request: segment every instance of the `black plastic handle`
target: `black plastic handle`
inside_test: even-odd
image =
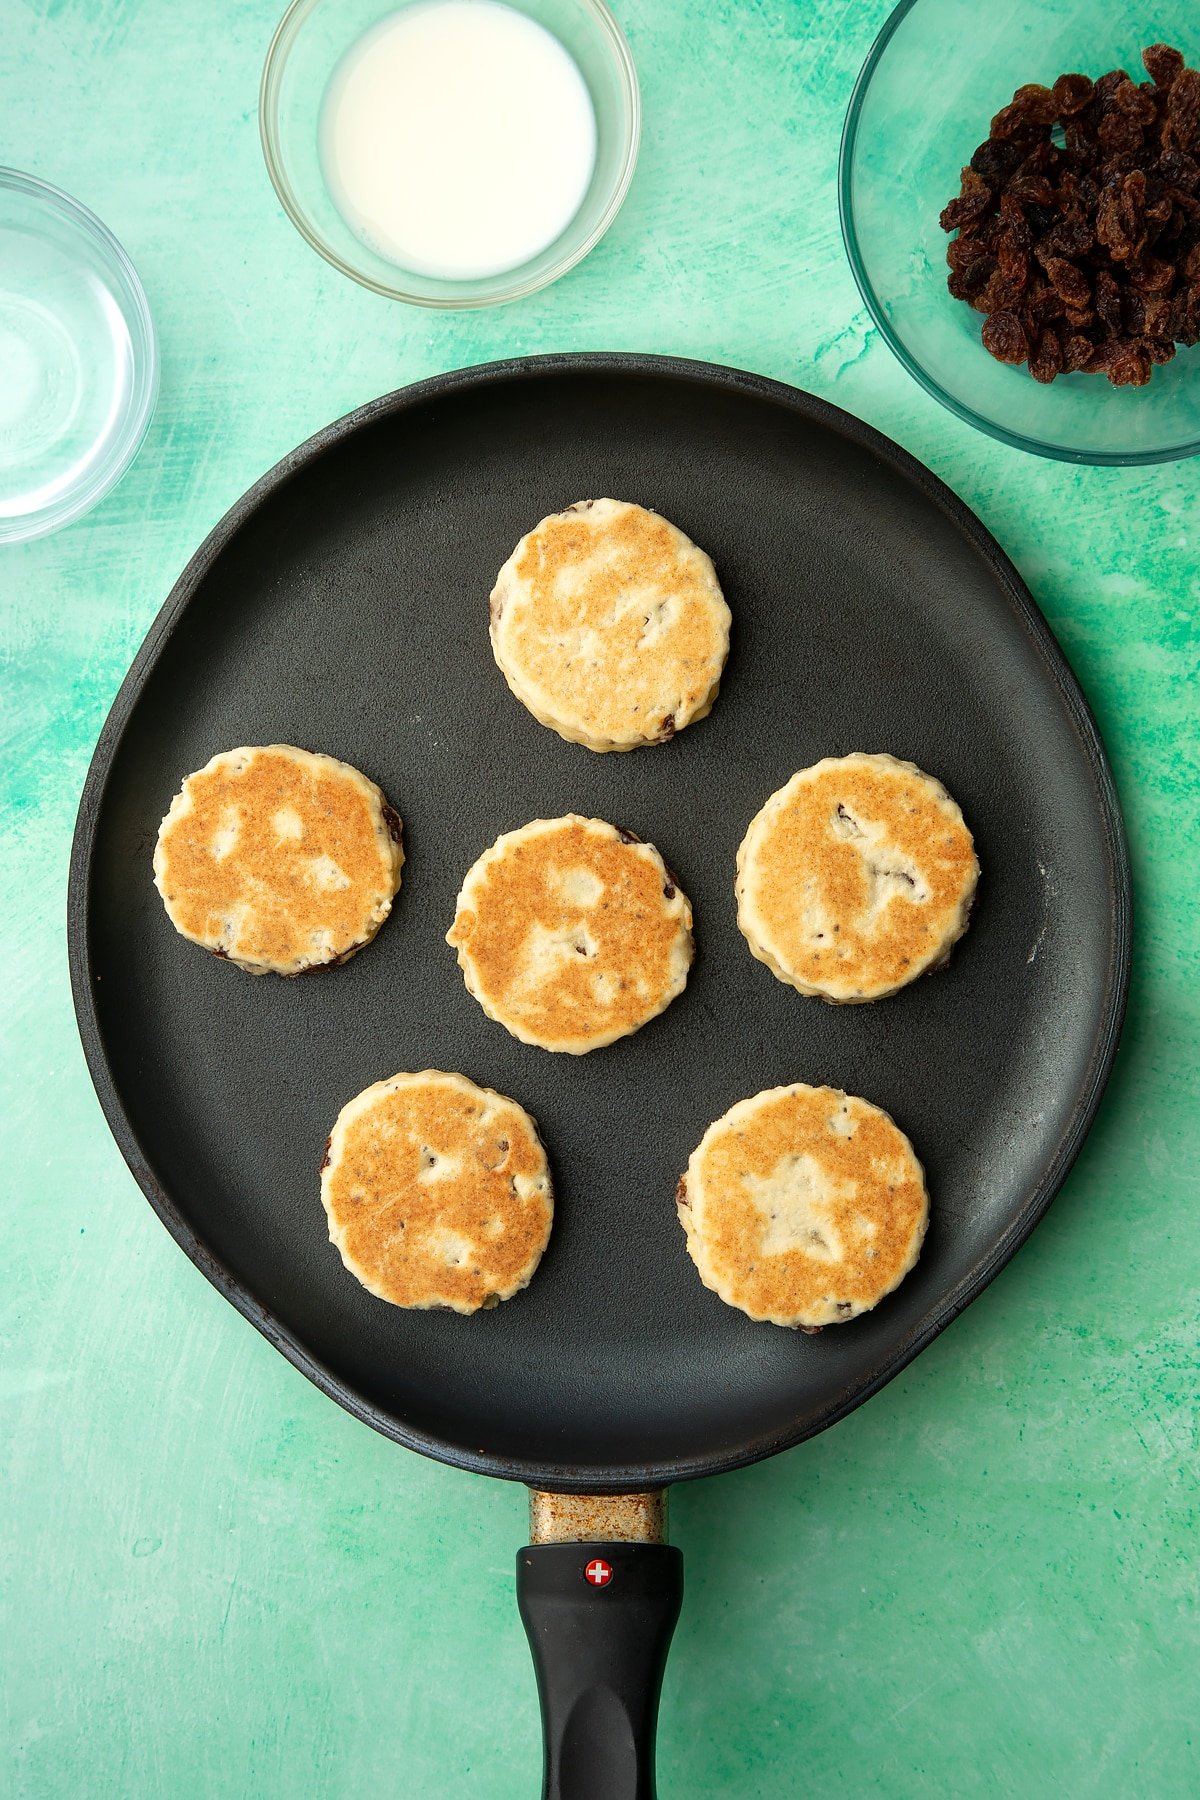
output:
[[[683,1593],[683,1558],[678,1548],[656,1544],[589,1542],[526,1546],[517,1556],[517,1598],[536,1670],[544,1734],[544,1800],[655,1800],[655,1734],[663,1672]]]

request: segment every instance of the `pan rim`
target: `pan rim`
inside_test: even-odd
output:
[[[349,1414],[405,1447],[449,1465],[551,1491],[604,1494],[643,1491],[744,1467],[819,1434],[864,1403],[912,1362],[981,1293],[1024,1244],[1061,1188],[1094,1121],[1115,1060],[1127,1005],[1132,947],[1132,883],[1127,838],[1114,778],[1096,721],[1074,673],[1016,567],[975,514],[931,470],[875,428],[803,389],[745,370],[688,358],[596,350],[504,359],[428,377],[364,404],[313,434],[253,483],[208,533],[173,585],[122,681],[96,742],[82,792],[72,843],[68,881],[67,944],[73,1003],[85,1059],[106,1123],[139,1187],[170,1235],[205,1277],[292,1365]],[[988,563],[1055,688],[1087,759],[1102,818],[1105,851],[1110,865],[1111,916],[1102,1016],[1070,1119],[1039,1180],[996,1243],[862,1385],[786,1430],[723,1450],[644,1463],[544,1466],[522,1457],[482,1451],[411,1425],[360,1397],[262,1305],[192,1228],[158,1178],[126,1111],[108,1059],[95,1000],[90,938],[90,891],[97,830],[116,754],[146,679],[210,568],[251,517],[277,490],[348,437],[385,417],[469,390],[560,375],[670,378],[749,396],[814,421],[882,460],[936,505]]]

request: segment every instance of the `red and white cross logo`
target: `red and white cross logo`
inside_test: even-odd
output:
[[[606,1586],[612,1581],[613,1571],[611,1564],[601,1558],[595,1558],[586,1565],[584,1572],[585,1578],[589,1584],[598,1588]]]

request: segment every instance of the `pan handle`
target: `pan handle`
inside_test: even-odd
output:
[[[544,1800],[655,1800],[655,1737],[660,1691],[668,1650],[682,1602],[683,1565],[681,1552],[665,1544],[665,1495],[570,1498],[533,1493],[531,1507],[531,1542],[517,1556],[517,1596],[536,1671],[544,1735]]]

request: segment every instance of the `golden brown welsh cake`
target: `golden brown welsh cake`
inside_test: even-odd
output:
[[[540,721],[564,737],[598,751],[625,750],[662,742],[710,712],[729,648],[730,616],[710,558],[667,520],[640,506],[609,499],[582,501],[542,520],[519,544],[499,573],[490,601],[492,652],[513,693]]]
[[[456,949],[467,986],[488,1015],[523,1042],[578,1055],[633,1032],[661,1012],[684,988],[693,954],[690,904],[655,848],[604,821],[569,815],[555,820],[537,820],[503,836],[477,860],[465,878],[447,941]]]
[[[466,1315],[506,1300],[529,1283],[549,1239],[554,1201],[546,1156],[532,1118],[516,1102],[454,1073],[401,1073],[367,1088],[343,1107],[332,1129],[321,1171],[321,1195],[332,1239],[349,1271],[375,1296],[406,1309],[445,1307]]]
[[[404,863],[400,820],[374,782],[344,762],[287,745],[237,748],[214,756],[204,768],[187,777],[160,826],[154,857],[154,879],[172,923],[182,935],[253,974],[273,972],[287,976],[346,960],[373,937],[390,912]]]
[[[797,1084],[766,1091],[736,1104],[706,1131],[678,1186],[677,1205],[689,1252],[705,1285],[753,1319],[810,1330],[849,1319],[872,1308],[898,1284],[917,1261],[929,1217],[923,1171],[906,1136],[880,1108],[834,1089]]]
[[[958,806],[941,784],[913,765],[890,756],[859,754],[826,759],[798,773],[766,802],[749,826],[738,852],[736,886],[739,925],[754,955],[797,990],[836,1002],[862,1002],[885,997],[942,961],[965,930],[979,874],[972,838]]]

